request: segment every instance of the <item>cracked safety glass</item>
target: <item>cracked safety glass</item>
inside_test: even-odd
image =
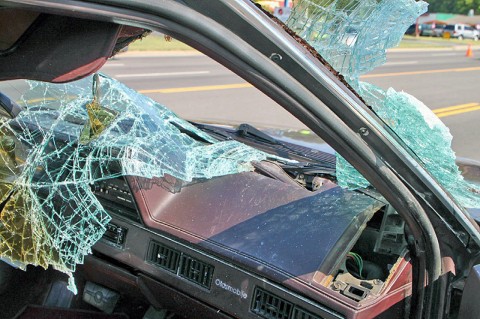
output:
[[[185,181],[207,178],[253,170],[251,162],[266,159],[266,154],[236,141],[218,141],[178,117],[167,108],[112,79],[102,75],[95,75],[75,82],[64,84],[54,84],[30,81],[29,87],[18,102],[23,109],[13,120],[2,116],[0,126],[0,194],[1,198],[0,233],[0,256],[21,266],[31,264],[46,267],[51,266],[70,275],[70,289],[75,290],[72,274],[77,264],[82,263],[85,255],[91,252],[92,245],[102,237],[110,217],[92,192],[91,185],[99,180],[129,175],[150,178],[161,177],[167,174]]]
[[[416,18],[427,10],[427,3],[423,1],[404,0],[299,0],[287,22],[288,26],[311,45],[332,67],[336,69],[374,111],[403,141],[418,157],[423,165],[458,202],[467,207],[480,207],[480,187],[464,180],[455,162],[455,154],[452,149],[452,136],[449,130],[428,107],[412,96],[404,92],[397,92],[393,89],[384,90],[371,84],[359,80],[360,76],[385,63],[387,49],[398,45],[406,29],[415,22]],[[369,186],[368,181],[343,158],[337,154],[337,178],[341,186],[353,189]]]

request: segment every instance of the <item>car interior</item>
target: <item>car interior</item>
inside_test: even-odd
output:
[[[334,155],[286,142],[274,144],[254,133],[246,134],[234,129],[193,123],[199,129],[219,140],[235,140],[273,155],[287,154],[291,160],[312,163],[308,168],[271,161],[256,162],[252,171],[187,182],[167,174],[161,177],[122,176],[120,167],[108,167],[109,171],[118,171],[117,177],[99,180],[91,185],[91,191],[111,218],[103,235],[73,274],[78,293],[69,290],[68,276],[54,269],[29,265],[23,268],[11,258],[2,258],[0,265],[0,318],[132,318],[253,318],[282,319],[359,318],[408,318],[413,272],[409,244],[411,236],[404,221],[382,196],[373,189],[347,190],[336,185]],[[71,82],[96,72],[110,58],[133,41],[148,35],[151,30],[104,21],[12,8],[0,8],[0,81],[24,79],[54,83]],[[0,92],[0,114],[2,123],[17,118],[24,108],[6,92]],[[19,119],[17,130],[48,130],[51,122],[30,122]],[[19,157],[19,141],[13,148],[3,143],[0,148],[15,159]],[[55,138],[58,144],[76,137],[57,132]],[[72,121],[66,124],[81,127],[85,124]]]

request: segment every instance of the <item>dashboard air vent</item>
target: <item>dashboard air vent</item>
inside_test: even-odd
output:
[[[309,312],[298,307],[295,307],[293,313],[292,319],[321,319],[323,318],[316,315],[314,315]]]
[[[214,267],[210,265],[187,255],[181,255],[181,264],[179,272],[180,276],[189,280],[201,286],[209,289],[210,287],[214,270]]]
[[[147,261],[148,261],[162,268],[171,272],[176,273],[178,267],[181,254],[180,252],[174,249],[165,246],[161,244],[151,240],[149,247],[147,257]]]
[[[252,312],[264,318],[269,319],[290,319],[294,307],[293,304],[269,292],[263,290],[257,287],[255,290],[253,299],[252,308]]]

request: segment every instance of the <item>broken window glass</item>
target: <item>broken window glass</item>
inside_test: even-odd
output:
[[[421,102],[404,92],[397,92],[391,88],[385,91],[371,84],[359,81],[360,76],[385,63],[386,59],[386,49],[397,46],[409,25],[415,22],[416,18],[427,10],[427,3],[422,1],[406,0],[299,0],[287,22],[288,26],[316,49],[325,60],[335,68],[377,114],[403,141],[418,157],[428,171],[465,207],[480,207],[480,188],[464,180],[455,162],[455,154],[451,147],[452,137],[447,127]],[[369,182],[343,158],[337,154],[337,178],[341,186],[353,189],[367,187]]]
[[[0,256],[21,265],[31,264],[46,267],[51,266],[70,275],[70,288],[75,291],[72,275],[77,263],[82,263],[85,255],[91,252],[91,247],[103,234],[110,217],[91,191],[91,185],[96,181],[124,175],[132,175],[148,178],[161,177],[167,174],[186,181],[237,173],[254,169],[250,162],[265,160],[267,154],[235,141],[218,141],[178,117],[167,108],[106,76],[91,76],[82,80],[65,84],[54,84],[30,81],[29,88],[20,100],[23,110],[13,119],[2,118],[0,133],[0,192],[1,200],[0,231]]]
[[[386,50],[397,45],[402,38],[406,29],[415,21],[418,16],[426,11],[428,4],[422,1],[406,0],[299,0],[287,21],[288,26],[311,45],[339,72],[346,77],[347,81],[357,89],[356,83],[360,75],[364,74],[385,63],[386,59]]]

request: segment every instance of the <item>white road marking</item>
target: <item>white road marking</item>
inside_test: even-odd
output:
[[[398,62],[388,62],[383,65],[384,66],[401,65],[409,65],[416,64],[419,62],[417,61],[400,61]]]
[[[122,67],[126,65],[123,63],[107,63],[103,66],[106,67]]]
[[[451,56],[459,56],[463,54],[455,53],[433,53],[435,54],[431,54],[431,56],[436,57]]]
[[[119,74],[114,76],[114,77],[119,78],[124,78],[145,77],[154,77],[173,76],[192,75],[196,75],[207,74],[211,72],[209,71],[191,71],[187,72],[175,72],[155,73],[151,73],[131,74]]]

